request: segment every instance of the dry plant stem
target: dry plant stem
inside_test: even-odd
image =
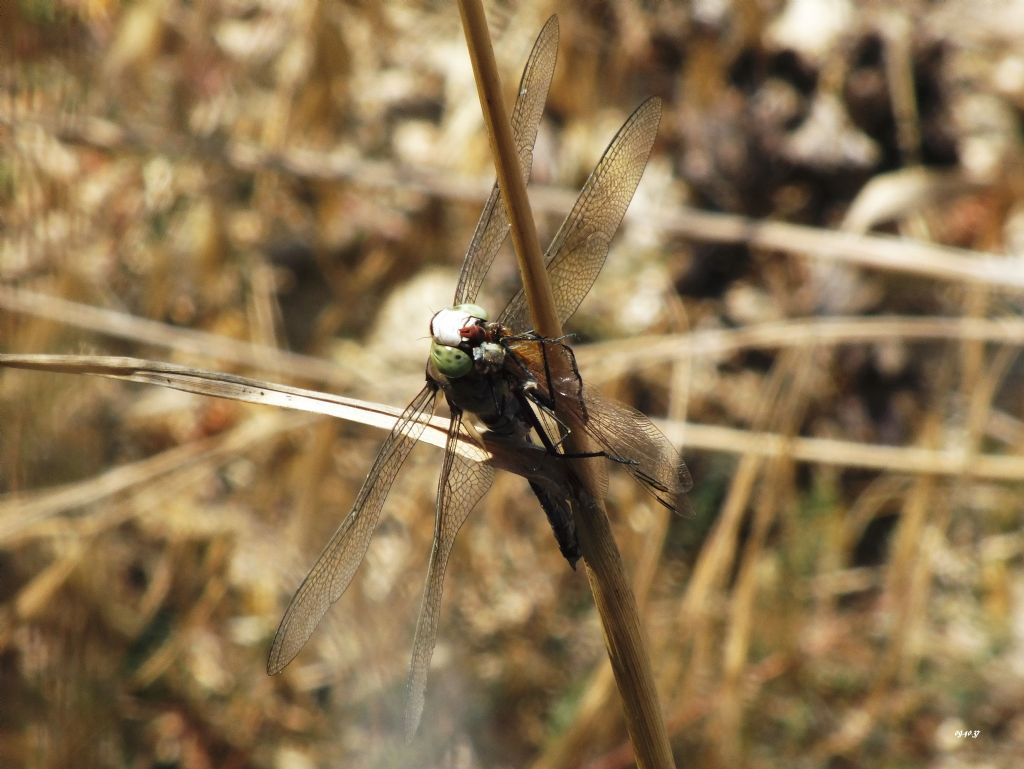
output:
[[[348,420],[390,431],[394,426],[401,410],[392,406],[217,372],[167,363],[127,357],[29,354],[21,355],[0,353],[0,366],[58,373],[85,374],[139,383],[160,385],[190,393],[308,412]],[[440,447],[445,447],[448,420],[436,416],[424,421],[428,427],[418,440]],[[473,441],[459,441],[457,450],[476,460],[486,460],[486,456]]]
[[[546,337],[560,337],[562,333],[540,247],[525,184],[521,179],[520,165],[502,92],[485,16],[480,0],[460,0],[459,6],[485,121],[488,130],[503,200],[511,227],[511,234],[522,277],[525,293],[536,331]]]
[[[661,769],[675,766],[658,701],[651,667],[643,641],[636,604],[598,492],[599,486],[588,463],[580,461],[573,468],[580,481],[586,503],[576,521],[589,582],[601,619],[610,660],[623,703],[627,726],[640,768]],[[459,5],[483,111],[492,142],[498,176],[512,232],[512,237],[535,330],[546,337],[559,337],[562,332],[539,246],[526,189],[519,172],[519,164],[504,103],[484,12],[480,0],[460,0]],[[587,451],[586,443],[576,439],[579,433],[572,433],[566,449],[571,452]]]
[[[1024,457],[1012,454],[972,454],[959,447],[951,449],[935,449],[921,446],[901,447],[817,438],[788,438],[775,433],[691,423],[678,424],[655,421],[656,425],[675,443],[685,443],[691,449],[767,457],[786,455],[796,461],[822,465],[863,468],[894,473],[961,476],[967,474],[976,479],[1007,481],[1020,481],[1024,476]]]

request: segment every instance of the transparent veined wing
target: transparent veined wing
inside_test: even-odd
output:
[[[432,414],[437,385],[429,381],[405,409],[381,447],[349,513],[333,535],[293,597],[277,631],[268,660],[267,670],[270,675],[279,673],[300,651],[330,606],[343,594],[364,557],[379,518],[384,501],[399,470],[424,429],[424,417]]]
[[[619,130],[584,186],[572,210],[565,220],[545,253],[546,264],[559,317],[563,323],[571,317],[590,290],[605,262],[611,240],[619,226],[642,176],[654,142],[660,120],[661,101],[652,97],[639,106]],[[521,331],[531,326],[524,294],[521,288],[499,316],[498,322],[514,331]]]
[[[645,414],[620,402],[606,398],[589,389],[583,394],[587,412],[584,428],[612,457],[624,459],[623,467],[660,503],[674,512],[684,513],[687,508],[683,495],[692,489],[693,482],[687,467],[671,443]]]
[[[455,451],[462,420],[462,414],[453,414],[448,431],[444,461],[439,479],[435,513],[435,525],[433,543],[414,639],[412,656],[407,682],[405,724],[407,738],[411,738],[419,723],[425,703],[425,689],[430,662],[436,642],[445,570],[456,536],[472,509],[491,486],[494,474],[493,466],[467,458]]]
[[[533,162],[533,149],[556,62],[559,32],[557,17],[552,15],[543,27],[536,40],[523,72],[516,101],[510,120],[524,182],[529,178]],[[474,301],[497,252],[509,233],[509,223],[499,188],[496,182],[481,214],[462,266],[453,305]]]
[[[682,495],[689,491],[693,484],[688,470],[671,443],[646,415],[620,402],[606,398],[584,386],[571,348],[559,341],[525,334],[509,338],[507,344],[519,363],[536,383],[536,393],[558,416],[548,415],[541,421],[553,443],[557,442],[567,429],[581,429],[590,435],[613,461],[619,462],[660,503],[676,512],[683,512],[685,505]],[[606,481],[602,472],[598,477],[602,484]]]

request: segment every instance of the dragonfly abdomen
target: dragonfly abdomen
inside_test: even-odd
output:
[[[561,553],[573,569],[582,555],[577,535],[571,504],[567,498],[554,496],[548,493],[546,489],[538,483],[531,481],[530,485],[547,517],[553,531]]]

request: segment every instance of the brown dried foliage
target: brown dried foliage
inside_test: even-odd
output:
[[[1014,766],[1024,749],[1022,514],[1024,427],[1020,320],[1024,83],[1019,0],[984,15],[967,1],[940,4],[819,4],[850,12],[833,28],[826,17],[787,17],[783,4],[500,4],[488,10],[508,86],[546,15],[561,14],[560,59],[534,166],[540,231],[548,236],[616,126],[644,96],[659,95],[667,105],[655,154],[604,272],[573,325],[586,381],[665,419],[697,478],[690,519],[667,519],[620,473],[613,474],[609,507],[640,601],[679,766]],[[267,679],[263,660],[285,601],[350,503],[381,435],[362,428],[104,380],[4,370],[0,378],[0,758],[2,766],[629,766],[630,754],[586,585],[564,565],[520,479],[503,475],[463,532],[452,563],[420,744],[404,754],[399,744],[402,684],[430,536],[438,453],[420,448],[403,473],[357,580],[286,675]],[[444,4],[18,0],[0,9],[0,348],[6,352],[125,354],[253,374],[400,405],[417,389],[429,313],[445,303],[492,169],[456,12]],[[511,258],[496,267],[489,296],[508,297],[517,280]],[[207,345],[197,331],[256,345]],[[117,311],[99,319],[79,305]],[[283,359],[267,347],[309,355]]]

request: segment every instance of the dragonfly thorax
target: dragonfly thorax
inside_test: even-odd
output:
[[[476,304],[462,304],[439,311],[433,317],[430,324],[432,340],[430,355],[439,372],[449,378],[460,378],[474,371],[481,373],[492,373],[500,369],[504,362],[505,349],[499,342],[503,330],[499,324],[489,322],[486,310]]]
[[[505,360],[506,350],[500,343],[489,341],[482,341],[472,348],[472,354],[477,369],[484,373],[490,373],[499,370],[502,366]]]

